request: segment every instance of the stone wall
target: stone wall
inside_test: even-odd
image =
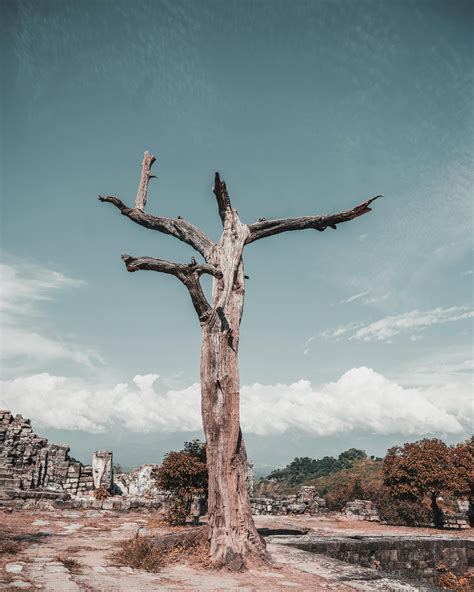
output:
[[[39,437],[33,432],[30,420],[25,419],[20,415],[13,416],[9,411],[0,411],[0,499],[21,499],[44,500],[67,499],[71,496],[82,496],[93,490],[92,470],[91,466],[84,466],[69,455],[69,446],[49,443],[47,439]]]
[[[474,556],[474,541],[455,537],[432,537],[364,536],[352,537],[307,535],[287,542],[292,546],[303,550],[326,555],[349,563],[353,563],[383,571],[402,577],[415,578],[432,582],[437,575],[439,564],[446,564],[452,572],[458,576],[463,575],[472,564]]]

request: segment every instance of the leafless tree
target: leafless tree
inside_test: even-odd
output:
[[[279,233],[296,230],[311,229],[321,232],[369,212],[371,203],[380,196],[373,197],[350,210],[335,214],[270,220],[262,219],[250,225],[241,222],[237,212],[232,206],[225,183],[216,172],[213,190],[223,228],[220,240],[216,244],[202,231],[182,218],[162,218],[145,212],[149,180],[153,177],[151,169],[156,157],[145,151],[140,181],[134,207],[128,207],[116,196],[99,196],[100,201],[111,203],[124,215],[137,224],[173,236],[189,245],[202,256],[204,262],[179,263],[148,257],[121,256],[128,271],[150,270],[175,275],[187,288],[201,325],[202,341],[200,375],[202,416],[205,435],[209,478],[208,525],[205,535],[210,539],[210,553],[213,563],[226,565],[231,569],[239,569],[250,563],[267,559],[264,540],[258,534],[251,515],[247,490],[247,456],[240,426],[238,351],[241,319],[243,310],[245,282],[243,263],[243,250],[246,245]],[[199,279],[204,273],[213,277],[212,302],[208,302]]]

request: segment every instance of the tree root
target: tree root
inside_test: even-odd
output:
[[[184,549],[190,548],[208,542],[209,538],[209,528],[206,524],[202,526],[193,528],[167,534],[157,537],[152,537],[150,540],[156,550],[161,551],[168,550],[178,546]]]
[[[149,541],[155,551],[163,557],[170,556],[176,551],[200,549],[201,553],[204,545],[207,549],[209,545],[210,530],[208,525],[202,526],[171,533],[160,536],[150,537]],[[257,568],[270,565],[271,561],[264,547],[260,550],[256,550],[245,555],[229,551],[223,561],[216,562],[210,557],[204,566],[219,569],[223,568],[233,572],[241,571],[250,567]]]

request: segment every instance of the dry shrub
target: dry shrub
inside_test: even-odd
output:
[[[84,524],[84,528],[90,528],[105,531],[110,531],[112,527],[110,525],[103,521],[97,520],[90,520]]]
[[[437,574],[434,583],[441,588],[455,591],[456,592],[468,592],[472,591],[474,582],[474,574],[471,572],[467,572],[461,576],[457,576],[452,572],[449,569],[444,563],[440,562],[436,565]]]
[[[58,555],[55,559],[59,562],[63,564],[69,572],[73,573],[77,573],[79,572],[81,568],[81,564],[75,559],[69,557],[65,555]]]
[[[148,519],[147,523],[147,527],[150,528],[164,529],[168,531],[177,531],[182,530],[186,528],[181,525],[174,526],[170,525],[166,519],[165,513],[157,517],[152,517]]]
[[[3,541],[1,542],[0,543],[0,555],[5,554],[15,554],[20,551],[20,546],[17,542],[11,541]]]
[[[93,490],[92,494],[96,500],[104,500],[111,496],[110,495],[109,491],[105,488],[104,487],[100,487],[94,490]]]
[[[187,500],[181,497],[177,497],[170,500],[170,504],[164,514],[164,518],[165,522],[171,526],[184,526],[186,523],[187,517],[189,513],[191,504],[191,499]]]
[[[160,546],[155,544],[153,539],[149,537],[136,536],[135,538],[120,543],[120,550],[111,556],[111,559],[118,564],[128,566],[137,569],[143,569],[147,571],[156,572],[166,565],[176,563],[187,563],[191,565],[206,568],[211,567],[209,552],[209,543],[206,541],[193,545],[177,543],[169,546]]]
[[[119,564],[131,567],[135,569],[143,569],[152,572],[158,572],[162,565],[161,555],[156,550],[150,540],[144,537],[138,536],[134,538],[120,543],[120,549],[111,557],[113,561]]]
[[[92,547],[88,546],[76,545],[72,545],[74,546],[67,547],[64,552],[67,554],[74,554],[83,551],[92,551],[95,549]]]

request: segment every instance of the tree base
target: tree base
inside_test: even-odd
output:
[[[155,551],[164,557],[169,553],[176,549],[187,550],[202,548],[203,545],[209,546],[210,536],[210,529],[208,525],[197,527],[150,538]],[[256,568],[270,565],[271,561],[265,549],[265,544],[262,540],[262,544],[254,550],[250,550],[247,554],[236,553],[229,549],[225,555],[225,559],[213,560],[212,556],[208,556],[208,561],[202,564],[213,569],[226,569],[233,572],[241,571],[250,567]]]

